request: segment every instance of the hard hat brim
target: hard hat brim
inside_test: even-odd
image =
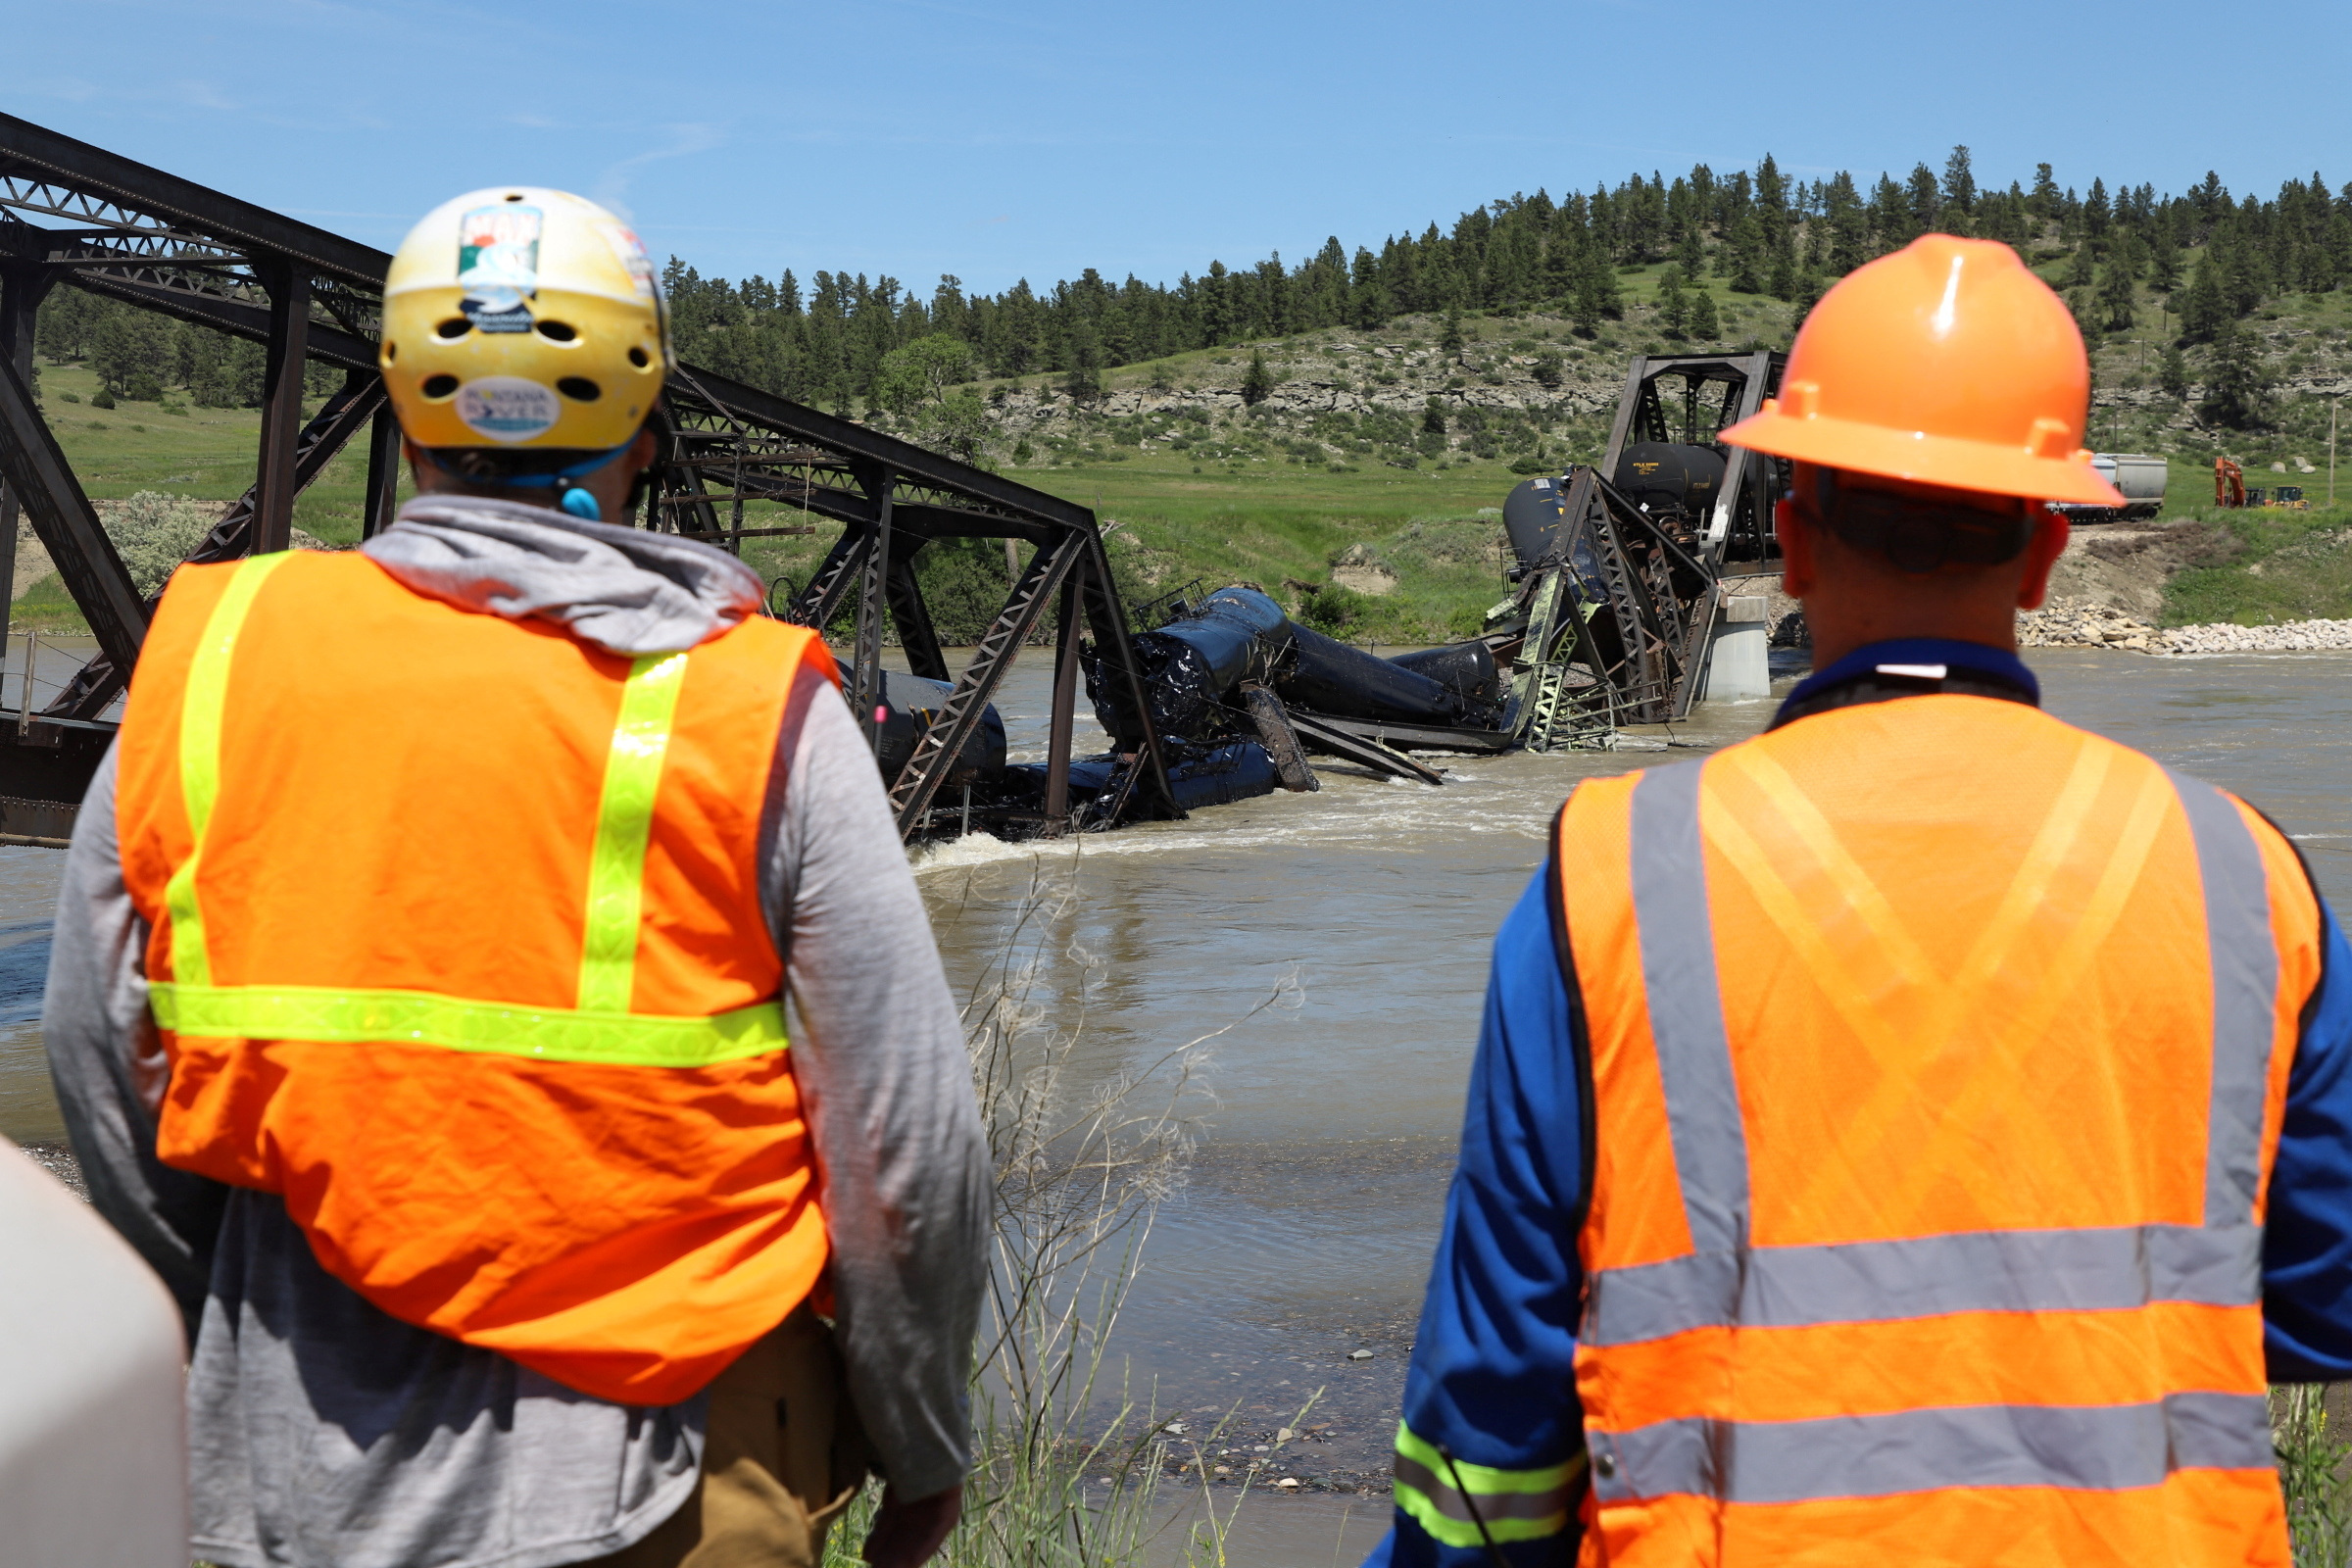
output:
[[[1842,469],[1959,489],[2046,501],[2112,507],[2125,506],[2125,496],[2091,467],[2086,454],[2058,458],[2040,457],[2022,445],[2011,447],[1923,432],[1907,432],[1818,415],[1799,417],[1770,407],[1722,432],[1722,440],[1757,452]]]

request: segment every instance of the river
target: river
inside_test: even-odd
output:
[[[1131,1396],[1203,1435],[1232,1413],[1217,1458],[1241,1471],[1283,1425],[1308,1434],[1268,1460],[1316,1494],[1254,1510],[1258,1561],[1346,1561],[1385,1525],[1385,1503],[1342,1498],[1382,1478],[1478,1025],[1490,936],[1543,857],[1549,815],[1577,778],[1709,750],[1755,732],[1771,714],[1762,702],[1702,707],[1690,723],[1633,733],[1651,752],[1453,759],[1445,788],[1387,782],[1331,766],[1317,795],[1277,795],[1079,842],[1021,846],[973,839],[917,856],[918,874],[958,994],[984,987],[1022,925],[1056,955],[1037,982],[1050,1018],[1079,1025],[1075,1075],[1096,1084],[1137,1072],[1211,1031],[1186,1109],[1199,1136],[1182,1188],[1163,1204],[1111,1349]],[[2332,902],[2352,896],[2352,804],[2340,782],[2352,766],[2352,653],[2178,658],[2052,649],[2032,654],[2051,710],[2244,794],[2294,833]],[[38,1000],[61,853],[0,848],[0,1131],[23,1142],[62,1136],[39,1049]],[[1000,699],[1015,753],[1042,757],[1050,661],[1035,652],[1016,664]],[[1082,721],[1078,748],[1101,745],[1101,731]],[[1068,894],[1039,909],[1034,888]]]

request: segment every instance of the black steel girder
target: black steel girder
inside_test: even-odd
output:
[[[138,231],[178,233],[234,247],[240,254],[265,254],[290,260],[372,293],[380,288],[387,259],[382,252],[12,116],[0,114],[0,203],[112,228],[130,226],[120,220],[131,217]]]
[[[0,358],[0,474],[20,503],[89,624],[103,652],[126,669],[133,664],[148,624],[144,603],[76,477],[33,402],[31,391],[13,365]]]

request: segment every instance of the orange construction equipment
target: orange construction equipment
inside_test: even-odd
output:
[[[2242,466],[2233,460],[2218,456],[2214,461],[2216,506],[2228,508],[2243,508],[2248,503]]]
[[[2121,507],[2125,498],[2090,466],[2090,453],[2082,447],[2089,386],[2088,366],[2079,329],[2064,303],[2005,244],[1931,234],[1847,275],[1823,297],[1797,334],[1777,398],[1722,435],[1726,441],[1791,460],[1934,485],[2046,501]]]
[[[2020,702],[1928,694],[1810,716],[1697,763],[1584,783],[1561,812],[1554,858],[1591,1044],[1592,1181],[1579,1246],[1588,1285],[1575,1358],[1594,1488],[1583,1561],[1629,1565],[1992,1560],[2009,1542],[2034,1562],[2286,1564],[2283,1505],[2271,1446],[2261,1293],[2264,1200],[2302,1012],[2321,977],[2322,913],[2292,847],[2251,808]]]
[[[413,592],[361,556],[293,553],[181,569],[160,604],[130,693],[119,765],[118,825],[126,889],[153,935],[145,966],[172,1071],[157,1141],[165,1163],[282,1197],[325,1269],[394,1317],[504,1354],[584,1394],[637,1406],[687,1398],[810,1295],[828,1252],[779,1000],[783,971],[756,887],[761,804],[796,670],[832,668],[814,632],[757,616],[685,652],[625,659],[541,624],[477,613]]]

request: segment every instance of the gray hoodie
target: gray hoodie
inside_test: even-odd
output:
[[[668,1517],[691,1492],[702,1449],[703,1402],[628,1408],[579,1395],[505,1358],[392,1320],[323,1271],[278,1198],[164,1168],[154,1157],[155,1114],[167,1077],[140,968],[147,933],[122,888],[109,754],[80,811],[62,885],[43,1021],[58,1093],[98,1206],[165,1278],[189,1317],[193,1554],[234,1568],[331,1563],[346,1568],[550,1568],[620,1550]],[[821,676],[804,674],[786,712],[762,821],[759,887],[798,1015],[792,1051],[820,1168],[841,1343],[856,1404],[889,1481],[906,1497],[957,1485],[968,1467],[965,1377],[983,1283],[990,1178],[958,1019],[869,754],[849,711]],[[584,640],[629,656],[691,647],[756,612],[762,585],[741,563],[704,545],[499,501],[434,496],[414,501],[365,554],[410,588],[481,612],[554,619]]]

